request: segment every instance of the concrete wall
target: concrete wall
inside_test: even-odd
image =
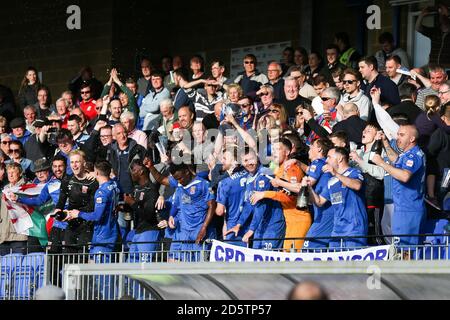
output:
[[[104,82],[106,78],[106,69],[110,67],[112,34],[112,2],[106,1],[82,1],[63,0],[48,2],[41,1],[21,0],[22,1],[11,2],[4,6],[0,12],[0,83],[7,85],[17,92],[27,67],[33,66],[43,73],[43,83],[49,86],[54,100],[62,91],[66,90],[69,79],[79,71],[83,65],[90,65],[93,69],[96,77]],[[66,21],[69,16],[66,12],[67,7],[75,3],[81,7],[81,30],[69,31],[66,26]]]
[[[0,14],[0,82],[17,90],[27,65],[33,65],[43,72],[44,83],[50,86],[54,97],[66,89],[68,80],[84,65],[91,65],[96,76],[103,82],[107,80],[107,71],[112,66],[118,67],[123,76],[136,75],[139,70],[139,59],[146,54],[156,65],[160,65],[160,57],[166,53],[182,55],[186,61],[195,53],[204,53],[208,63],[213,59],[220,59],[229,64],[231,48],[291,40],[294,46],[301,45],[323,52],[326,45],[333,41],[333,34],[338,31],[348,31],[353,45],[361,38],[365,53],[372,53],[378,50],[377,37],[383,31],[392,31],[392,9],[386,0],[374,0],[382,9],[382,31],[367,31],[361,30],[361,22],[366,18],[356,6],[361,2],[354,0],[300,0],[268,1],[247,0],[243,1],[225,0],[214,2],[206,0],[175,2],[164,0],[141,1],[137,0],[90,1],[84,0],[60,0],[45,2],[23,0],[12,3],[7,3]],[[66,7],[72,4],[79,4],[82,10],[82,31],[69,31],[66,27]],[[401,32],[400,45],[406,47],[407,6],[401,8]]]

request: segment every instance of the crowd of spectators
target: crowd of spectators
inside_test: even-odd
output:
[[[323,54],[301,48],[285,48],[282,60],[259,66],[253,53],[242,58],[243,70],[235,79],[228,79],[223,61],[213,60],[207,65],[201,56],[192,56],[187,69],[180,56],[164,56],[159,63],[143,58],[139,78],[120,79],[119,71],[112,68],[108,82],[102,85],[87,66],[69,83],[68,91],[55,93],[39,81],[36,68],[28,67],[17,95],[12,97],[4,86],[0,92],[0,181],[3,189],[0,225],[0,254],[43,249],[35,237],[17,233],[7,201],[38,207],[51,200],[55,209],[47,216],[48,244],[52,252],[80,252],[82,246],[91,243],[91,252],[111,252],[123,243],[135,243],[127,247],[132,252],[156,251],[162,238],[172,238],[171,259],[180,260],[176,250],[201,250],[204,239],[218,239],[258,249],[309,249],[333,247],[358,247],[389,243],[392,239],[383,235],[413,235],[425,232],[426,221],[449,210],[450,83],[445,69],[437,64],[412,67],[404,50],[395,47],[392,35],[387,32],[380,37],[380,51],[371,56],[362,56],[350,45],[347,33],[339,33]],[[28,183],[44,186],[40,195],[29,198],[6,191]],[[418,245],[420,237],[400,236],[400,244]]]

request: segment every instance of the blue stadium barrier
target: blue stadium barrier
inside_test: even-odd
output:
[[[45,253],[32,253],[23,256],[22,264],[15,270],[14,277],[15,281],[14,286],[14,293],[15,297],[21,300],[29,300],[34,296],[34,292],[42,286],[44,282],[44,273]]]
[[[23,256],[22,254],[9,254],[4,256],[2,256],[0,264],[1,264],[0,290],[0,299],[6,299],[14,295],[15,289],[15,272],[21,268]]]

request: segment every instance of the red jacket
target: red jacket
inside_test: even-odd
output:
[[[89,101],[85,102],[84,101],[80,102],[80,107],[83,112],[88,120],[89,122],[97,116],[96,105],[96,103],[94,99],[90,99]]]
[[[68,118],[70,117],[70,112],[68,111],[64,117],[65,118],[61,117],[62,122],[61,127],[62,128],[67,129]]]

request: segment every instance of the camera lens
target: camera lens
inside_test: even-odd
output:
[[[58,221],[63,221],[67,216],[67,212],[64,211],[61,211],[57,212],[54,216],[54,218]]]

